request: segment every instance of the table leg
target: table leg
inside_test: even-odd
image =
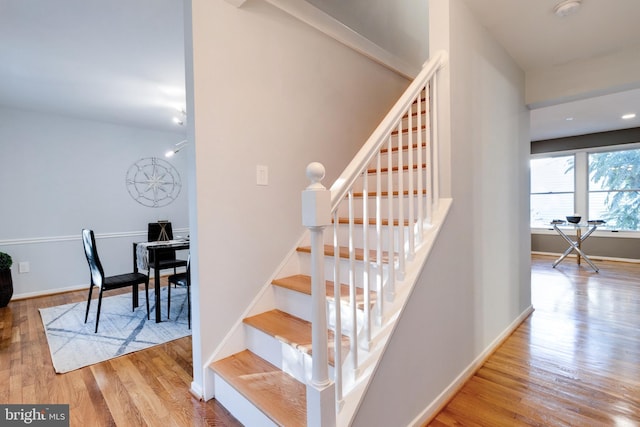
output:
[[[139,292],[138,285],[133,286],[133,297],[132,295],[133,301],[133,307],[136,308],[139,306]],[[137,243],[133,243],[133,269],[134,273],[138,272],[136,255]]]
[[[582,241],[581,238],[582,234],[581,229],[580,227],[576,227],[576,234],[577,238],[576,242],[579,249],[581,249],[581,245]],[[580,252],[577,252],[577,264],[580,265],[581,263],[581,257]]]
[[[160,273],[159,264],[158,257],[159,259],[157,252],[154,255],[154,280],[155,296],[155,300],[156,308],[155,306],[156,323],[161,323],[161,313],[160,290]]]

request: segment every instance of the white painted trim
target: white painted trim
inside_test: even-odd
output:
[[[414,79],[420,71],[419,67],[412,65],[364,37],[331,16],[304,0],[265,0],[269,3],[341,43],[387,68],[410,80]],[[226,0],[234,5],[240,0]]]
[[[200,400],[204,400],[202,388],[201,389],[200,385],[192,381],[190,387],[190,391],[193,396]]]
[[[640,232],[627,230],[623,231],[604,229],[599,228],[591,235],[594,237],[621,238],[640,238]],[[552,228],[542,227],[531,227],[531,234],[548,235],[557,235],[556,231]]]
[[[26,293],[18,294],[14,294],[10,300],[13,301],[32,298],[52,295],[69,292],[88,289],[89,284],[85,284],[81,285],[77,285],[69,287],[62,288],[50,289],[42,291]]]
[[[427,408],[408,425],[418,427],[433,419],[460,390],[464,385],[480,368],[486,361],[497,349],[521,324],[534,310],[533,306],[529,306],[481,353],[477,356],[471,364],[464,370],[460,374]]]
[[[245,0],[225,0],[229,3],[236,7],[240,7],[247,1]]]
[[[616,262],[640,263],[640,259],[632,259],[624,258],[610,257],[595,255],[588,254],[589,258],[593,260],[609,261]],[[533,251],[530,253],[537,255],[545,255],[557,257],[561,255],[560,253],[544,252],[538,251]],[[576,256],[575,254],[571,254],[566,257],[569,258],[575,258]]]
[[[81,236],[79,232],[77,235],[68,235],[56,236],[10,239],[0,240],[0,246],[12,246],[16,245],[39,244],[70,241],[76,241],[81,240]],[[110,233],[103,233],[95,234],[95,238],[98,239],[126,238],[140,236],[144,238],[148,235],[146,230],[144,231],[118,232]],[[189,228],[176,228],[173,233],[189,233]]]

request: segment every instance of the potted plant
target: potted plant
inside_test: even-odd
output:
[[[13,286],[11,272],[12,260],[11,256],[3,252],[0,252],[0,308],[7,306],[13,294]]]

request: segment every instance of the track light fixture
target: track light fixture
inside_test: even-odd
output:
[[[175,144],[174,148],[170,150],[165,153],[165,157],[169,157],[168,158],[173,156],[181,150],[187,145],[187,140],[183,140]]]

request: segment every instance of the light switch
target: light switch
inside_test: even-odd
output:
[[[29,262],[19,262],[18,267],[19,274],[20,273],[27,273],[30,271],[30,267]]]
[[[268,184],[268,166],[262,165],[257,165],[256,170],[256,181],[257,185],[267,186]]]

